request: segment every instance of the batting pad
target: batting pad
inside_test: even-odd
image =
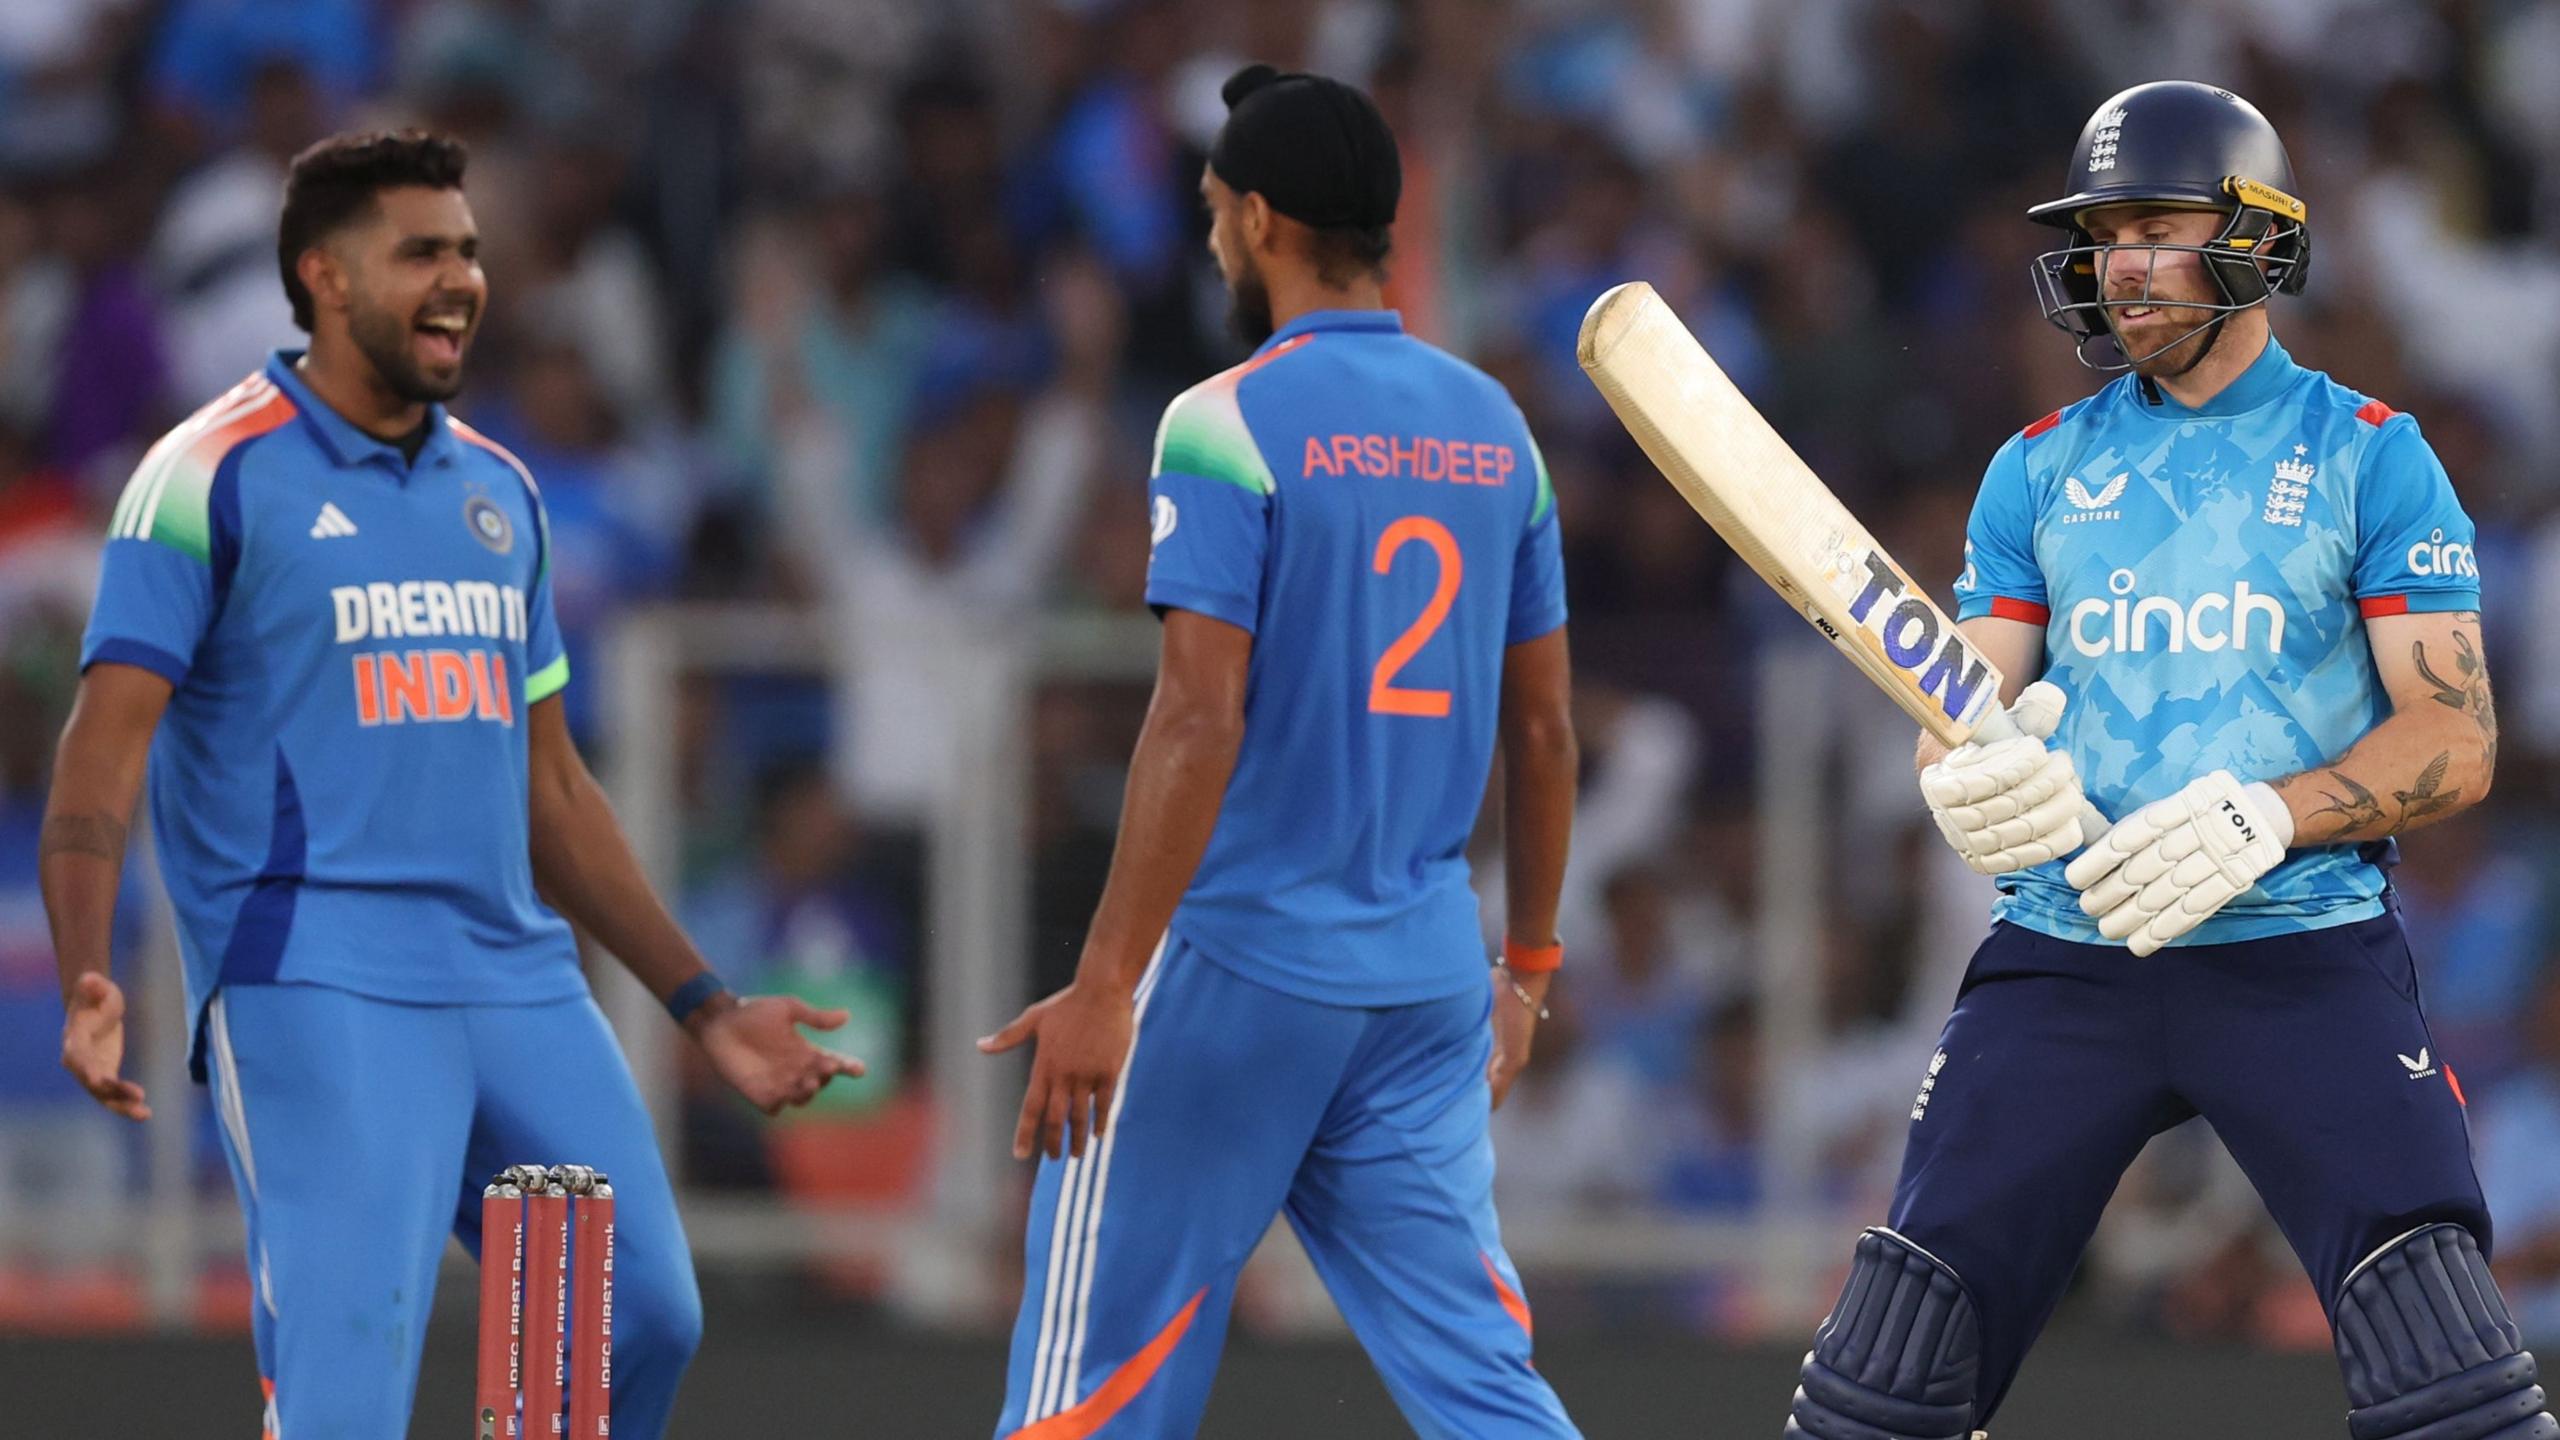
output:
[[[1980,1350],[1979,1324],[1972,1300],[1953,1270],[1893,1231],[1876,1226],[1861,1233],[1844,1289],[1804,1364],[1785,1435],[1790,1440],[1966,1440],[1971,1434]]]
[[[2534,1358],[2526,1349],[2473,1236],[2461,1226],[2441,1223],[2417,1229],[2385,1245],[2351,1272],[2338,1299],[2334,1321],[2336,1349],[2350,1399],[2349,1428],[2353,1440],[2560,1440],[2560,1423],[2548,1414]]]

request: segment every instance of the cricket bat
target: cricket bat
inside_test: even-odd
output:
[[[1615,286],[1595,300],[1581,326],[1577,348],[1580,365],[1655,466],[1746,563],[1922,728],[1951,748],[1972,739],[1988,743],[2019,734],[1999,699],[2004,679],[1751,405],[1649,284],[1638,281]],[[2092,806],[2083,812],[2083,844],[2093,843],[2110,825]]]

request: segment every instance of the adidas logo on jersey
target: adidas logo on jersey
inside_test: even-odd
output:
[[[309,532],[311,538],[320,539],[349,537],[358,534],[357,528],[333,502],[325,502]]]
[[[2115,653],[2145,653],[2158,647],[2174,654],[2190,648],[2206,653],[2253,650],[2261,640],[2269,654],[2281,653],[2287,619],[2283,604],[2270,596],[2254,593],[2246,581],[2237,582],[2230,594],[2210,593],[2188,601],[2162,596],[2134,595],[2139,580],[2130,569],[2114,570],[2107,585],[2115,600],[2085,599],[2071,607],[2066,633],[2075,651],[2092,659]],[[2266,623],[2253,629],[2252,617],[2263,617]]]
[[[2119,472],[2093,493],[2084,482],[2075,477],[2067,478],[2064,487],[2066,497],[2077,513],[2061,516],[2061,524],[2073,524],[2118,519],[2121,512],[2112,507],[2123,494],[2129,482],[2129,472]]]

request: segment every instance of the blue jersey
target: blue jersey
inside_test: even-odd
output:
[[[1490,377],[1404,332],[1394,312],[1311,313],[1285,326],[1246,363],[1185,392],[1167,408],[1157,438],[1151,490],[1154,544],[1147,589],[1150,604],[1196,611],[1253,633],[1243,744],[1210,844],[1173,921],[1173,933],[1212,959],[1283,992],[1341,1005],[1392,1005],[1439,997],[1482,983],[1485,963],[1464,849],[1483,797],[1494,747],[1505,647],[1551,633],[1565,621],[1558,523],[1545,469],[1516,404]]]
[[[2271,337],[2264,353],[2228,388],[2197,409],[2169,397],[2148,404],[2130,376],[2027,428],[1994,457],[1971,516],[1958,618],[1998,614],[2045,626],[2045,672],[2070,698],[2055,744],[2070,752],[2097,807],[2119,817],[2219,768],[2252,782],[2331,764],[2391,713],[2367,639],[2366,617],[2479,608],[2473,526],[2414,420],[2295,363]],[[2384,845],[2298,847],[2252,889],[2175,944],[2215,944],[2343,924],[2381,913]],[[2062,939],[2099,941],[2057,862],[2003,878],[1996,915]]]
[[[583,993],[569,927],[535,896],[529,853],[525,709],[567,683],[550,595],[547,532],[533,479],[513,458],[434,406],[417,460],[355,428],[302,385],[288,351],[158,442],[142,461],[113,515],[81,663],[118,662],[157,672],[175,688],[153,743],[148,787],[159,858],[179,921],[192,1017],[224,985],[306,981],[404,1002],[534,1003]]]

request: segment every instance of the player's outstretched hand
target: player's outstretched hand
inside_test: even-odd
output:
[[[143,1087],[120,1076],[123,1053],[125,1002],[120,988],[108,976],[93,972],[79,978],[69,998],[61,1052],[62,1064],[91,1096],[111,1111],[137,1121],[150,1118]]]
[[[1066,1153],[1083,1157],[1089,1140],[1102,1136],[1109,1122],[1112,1102],[1135,1035],[1133,994],[1077,982],[1032,1005],[1000,1031],[977,1042],[982,1054],[999,1054],[1031,1041],[1035,1045],[1032,1073],[1018,1121],[1012,1153],[1017,1160],[1030,1159],[1035,1148],[1052,1159]]]
[[[2067,867],[2064,875],[2081,893],[2081,909],[2096,920],[2105,939],[2125,941],[2136,956],[2148,956],[2190,930],[2244,892],[2281,861],[2293,835],[2292,817],[2280,798],[2265,783],[2242,784],[2227,771],[2216,771],[2129,816]]]
[[[2032,867],[2066,855],[2084,843],[2079,816],[2086,804],[2081,781],[2067,752],[2045,748],[2065,707],[2063,691],[2041,680],[2027,687],[2007,712],[2020,734],[1988,744],[1965,743],[1922,771],[1919,782],[1935,823],[1950,845],[1978,874],[1995,875]]]
[[[1493,1052],[1488,1064],[1487,1080],[1491,1088],[1491,1108],[1499,1110],[1512,1085],[1529,1062],[1541,1009],[1532,1009],[1513,988],[1515,984],[1542,1008],[1553,973],[1517,975],[1506,967],[1497,966],[1492,969],[1494,991],[1493,1006]]]
[[[767,1116],[776,1115],[785,1107],[807,1104],[836,1076],[859,1077],[866,1072],[862,1062],[812,1043],[799,1029],[835,1030],[847,1022],[850,1013],[842,1009],[818,1009],[793,996],[750,996],[707,1017],[696,1036],[713,1068],[729,1084]]]

